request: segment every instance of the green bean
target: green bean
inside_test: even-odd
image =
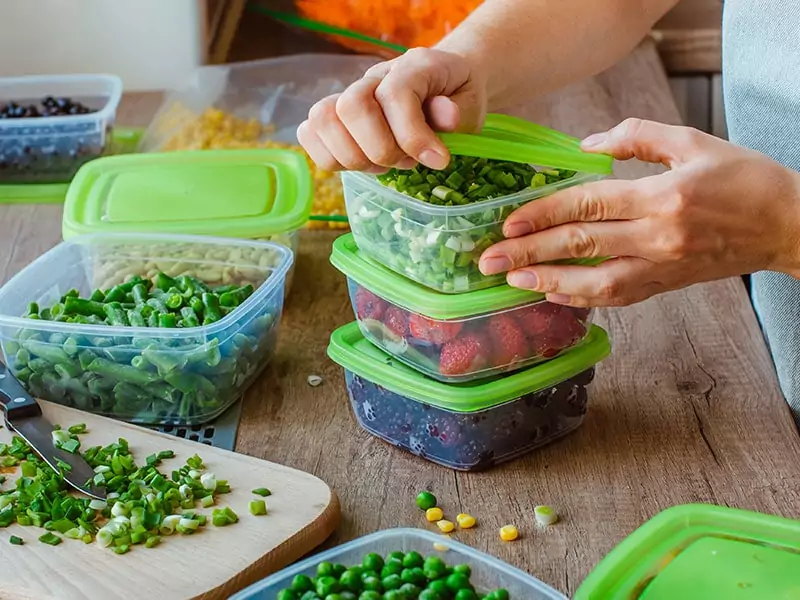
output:
[[[31,354],[54,364],[66,364],[71,363],[70,357],[62,348],[36,341],[29,340],[22,345]]]
[[[174,314],[170,313],[166,313],[158,315],[158,326],[161,328],[175,328],[177,325],[177,320]]]
[[[198,327],[200,324],[197,315],[194,310],[194,309],[189,306],[185,306],[180,311],[182,318],[181,324],[182,323],[184,327]]]
[[[69,336],[64,342],[62,346],[63,349],[68,356],[73,357],[78,355],[80,345],[78,340],[73,336]]]
[[[155,313],[159,314],[163,313],[167,313],[168,311],[167,307],[163,300],[159,298],[152,297],[147,300],[147,305],[154,309]]]
[[[107,378],[139,385],[145,385],[157,381],[156,375],[140,370],[128,365],[118,364],[102,358],[97,358],[88,366],[88,370]]]
[[[106,300],[105,294],[102,290],[96,289],[91,295],[89,299],[95,302],[102,303]]]
[[[140,310],[134,309],[127,311],[127,317],[128,321],[132,327],[147,327],[147,323],[145,319]]]
[[[156,287],[160,290],[165,292],[169,289],[173,287],[177,287],[177,283],[176,280],[170,277],[163,272],[159,272],[156,277]]]
[[[106,314],[104,308],[104,304],[100,302],[92,300],[86,300],[74,297],[70,297],[66,299],[64,306],[64,315],[81,315],[88,316],[92,315],[105,318]]]
[[[40,311],[39,306],[36,302],[31,302],[28,307],[28,315],[38,315]]]
[[[153,344],[142,351],[142,356],[151,364],[156,367],[162,377],[170,373],[176,369],[180,369],[184,368],[187,362],[185,355],[178,355],[173,352],[163,352],[157,345]]]
[[[220,295],[219,300],[220,305],[230,307],[234,307],[241,304],[252,294],[254,290],[252,285],[248,284],[231,291]]]
[[[104,305],[103,306],[105,314],[110,325],[115,326],[129,326],[128,320],[122,307],[119,302],[112,302]]]
[[[148,291],[144,284],[139,283],[134,286],[131,293],[132,297],[134,301],[137,305],[141,305],[146,303]]]
[[[203,324],[206,325],[220,320],[222,317],[220,310],[220,302],[216,295],[208,293],[202,293],[202,301],[204,309],[204,319]]]
[[[197,390],[211,396],[216,396],[216,389],[212,382],[206,378],[200,375],[187,372],[173,371],[164,378],[167,382],[184,393],[188,393]]]
[[[184,300],[183,296],[179,293],[175,294],[171,294],[165,302],[166,306],[170,309],[175,310],[179,309],[183,304]]]

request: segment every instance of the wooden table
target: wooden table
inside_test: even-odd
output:
[[[325,356],[330,331],[353,319],[343,277],[327,263],[333,232],[307,232],[302,239],[294,287],[285,313],[278,354],[271,367],[247,396],[236,450],[315,473],[336,489],[342,503],[343,520],[330,545],[382,528],[427,525],[412,500],[421,488],[433,489],[449,516],[466,510],[479,518],[479,528],[457,534],[458,539],[521,567],[568,594],[573,592],[592,567],[625,536],[658,511],[679,503],[709,502],[800,518],[800,444],[790,413],[781,397],[769,356],[740,280],[730,280],[669,294],[634,307],[599,312],[598,322],[610,331],[616,351],[600,368],[584,426],[572,435],[513,463],[479,474],[455,473],[394,449],[360,430],[351,413],[341,370]],[[678,119],[661,66],[651,45],[645,45],[611,71],[527,108],[521,113],[579,136],[613,125],[631,115],[675,123]],[[60,208],[51,206],[0,206],[0,281],[4,281],[60,239]],[[540,533],[532,527],[532,507],[543,502],[557,507],[562,519],[558,525]],[[123,111],[122,122],[146,121],[158,98],[140,98]],[[524,537],[512,544],[499,541],[497,527],[509,523],[519,526]],[[637,178],[657,171],[651,167],[632,163],[619,166],[620,176]],[[305,381],[310,374],[322,375],[325,383],[313,389]]]

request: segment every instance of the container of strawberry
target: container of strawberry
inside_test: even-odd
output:
[[[505,274],[484,276],[477,267],[482,252],[503,238],[502,229],[505,219],[519,207],[568,187],[595,181],[611,173],[612,159],[607,156],[581,152],[578,140],[535,124],[503,115],[488,115],[481,134],[440,134],[454,157],[444,170],[433,170],[420,165],[408,170],[391,169],[382,175],[346,171],[342,176],[347,212],[352,232],[363,251],[390,269],[431,289],[448,294],[460,294],[504,284]],[[576,259],[568,262],[593,264],[596,260]]]
[[[518,370],[551,359],[580,344],[588,334],[593,314],[592,310],[567,307],[545,302],[542,295],[504,285],[454,296],[440,293],[400,276],[366,256],[358,247],[352,234],[347,234],[334,241],[331,263],[348,277],[349,291],[357,322],[364,336],[373,343],[406,364],[434,379],[451,383],[464,382]]]
[[[610,353],[609,337],[600,327],[592,326],[584,344],[545,363],[505,375],[462,384],[448,384],[428,377],[387,354],[365,338],[357,323],[351,323],[333,332],[327,354],[343,368],[353,411],[362,428],[384,441],[448,468],[468,471],[483,470],[518,457],[570,433],[583,423],[588,405],[588,388],[594,377],[596,365]]]

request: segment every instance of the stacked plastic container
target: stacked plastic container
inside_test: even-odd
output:
[[[344,173],[342,178],[352,232],[336,240],[330,262],[346,276],[356,322],[333,332],[328,355],[344,368],[352,407],[361,426],[381,439],[444,466],[461,470],[484,469],[514,458],[573,431],[582,423],[588,403],[587,387],[593,378],[595,365],[610,353],[607,333],[592,324],[592,311],[546,303],[542,294],[508,287],[504,275],[486,277],[476,267],[482,251],[501,239],[504,219],[520,206],[570,186],[593,181],[610,172],[611,158],[581,153],[578,139],[508,116],[490,115],[480,135],[441,134],[452,154],[543,166],[538,184],[518,192],[476,202],[428,203],[423,193],[413,197],[414,190],[428,190],[425,180],[414,187],[416,172],[403,173],[390,184],[366,173]]]

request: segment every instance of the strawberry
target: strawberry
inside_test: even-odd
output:
[[[364,288],[359,288],[356,293],[356,312],[357,316],[360,320],[369,319],[381,320],[387,308],[387,303],[376,295]]]
[[[493,315],[488,321],[488,332],[493,348],[494,365],[499,367],[508,365],[527,358],[530,352],[527,339],[519,323],[507,313]]]
[[[546,302],[540,302],[531,306],[517,310],[513,313],[525,333],[530,339],[550,332],[560,317],[562,312],[562,306]]]
[[[440,345],[450,341],[459,335],[462,329],[464,323],[460,322],[439,321],[427,318],[417,314],[411,313],[409,319],[409,328],[412,336],[420,340]]]
[[[537,355],[547,358],[551,358],[560,352],[573,346],[579,342],[586,334],[586,328],[571,312],[565,311],[557,322],[554,322],[551,330],[543,334],[534,337],[532,340],[533,349]]]
[[[477,333],[468,333],[443,344],[440,356],[440,372],[445,375],[461,375],[486,368],[491,351],[491,342],[485,337]]]
[[[388,329],[399,337],[404,337],[408,335],[408,328],[407,313],[403,310],[395,306],[390,306],[386,311],[383,322],[387,329]]]

